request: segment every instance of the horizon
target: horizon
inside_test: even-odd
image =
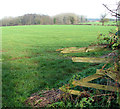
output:
[[[32,14],[41,15],[45,15],[51,17],[52,17],[62,14],[74,14],[76,13],[72,13],[70,12],[68,13],[60,13],[53,16],[51,15],[52,16],[45,14],[40,14],[32,13],[28,13],[18,16],[6,16],[2,18],[0,18],[0,20],[10,18],[15,18],[20,17],[26,15]],[[85,16],[87,19],[100,19],[100,16],[99,18],[95,17],[94,18],[90,17],[89,18]],[[106,18],[110,19],[114,19],[116,18],[111,18],[107,17]],[[76,14],[77,15],[79,16],[83,16],[85,15],[80,15]]]
[[[14,0],[8,1],[9,0],[5,0],[0,2],[2,3],[2,4],[0,8],[1,13],[0,15],[0,19],[2,19],[6,17],[15,17],[22,16],[29,13],[36,14],[42,14],[50,16],[54,16],[61,13],[74,13],[78,15],[82,15],[87,17],[88,18],[100,18],[101,15],[105,13],[108,13],[107,18],[113,18],[109,12],[102,4],[106,4],[108,5],[110,9],[115,9],[116,5],[117,4],[119,0],[90,0],[92,1],[86,0],[82,1],[78,0],[57,0],[59,1],[54,0],[48,1],[50,0],[43,0],[45,1],[39,0],[35,0],[27,1],[29,0],[24,1],[24,0],[19,1]]]

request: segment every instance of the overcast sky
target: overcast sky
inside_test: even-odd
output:
[[[108,5],[108,6],[112,8],[116,7],[115,3],[116,4],[119,0],[1,0],[0,4],[0,19],[5,17],[12,16],[14,17],[19,16],[30,13],[35,14],[43,14],[53,16],[57,14],[64,13],[74,13],[80,15],[84,15],[88,18],[100,18],[100,15],[104,13],[108,13],[108,12],[106,8],[102,5],[103,3]],[[108,14],[108,17],[112,17],[110,16],[112,15]]]

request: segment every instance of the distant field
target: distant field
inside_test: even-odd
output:
[[[116,22],[114,21],[108,21],[110,22],[105,22],[104,25],[116,25]],[[88,22],[83,24],[93,24],[91,25],[97,24],[102,25],[102,23],[100,22]]]
[[[37,25],[35,26],[20,26],[2,27],[2,52],[1,50],[3,63],[2,66],[2,81],[3,87],[2,85],[3,101],[3,106],[11,107],[13,106],[17,107],[21,107],[24,106],[24,102],[31,94],[43,89],[48,88],[57,88],[61,86],[68,80],[72,77],[72,75],[85,69],[91,66],[91,64],[87,63],[73,63],[70,58],[67,58],[67,56],[89,56],[102,55],[98,53],[86,53],[64,54],[60,54],[60,53],[55,51],[55,50],[60,48],[76,46],[77,47],[81,47],[88,46],[91,42],[96,40],[98,33],[109,33],[107,32],[111,29],[115,29],[117,27],[109,26],[98,26],[76,25]]]

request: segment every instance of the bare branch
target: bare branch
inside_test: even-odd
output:
[[[117,7],[116,11],[118,11],[120,8],[120,3]]]
[[[103,6],[105,6],[107,9],[108,10],[111,12],[113,12],[111,13],[116,15],[114,16],[120,16],[120,14],[119,14],[116,12],[115,12],[107,7],[104,3]],[[119,9],[120,4],[118,7]]]

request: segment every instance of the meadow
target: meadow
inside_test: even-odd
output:
[[[2,52],[1,50],[2,56],[2,98],[3,106],[6,107],[21,107],[25,106],[24,102],[30,95],[36,92],[44,89],[53,88],[58,88],[66,83],[73,75],[78,73],[85,69],[95,66],[93,64],[87,63],[73,63],[71,59],[72,56],[100,56],[106,52],[88,53],[61,54],[55,50],[58,49],[66,47],[83,47],[87,46],[92,42],[96,40],[98,34],[101,33],[109,33],[107,32],[111,29],[115,29],[117,27],[113,26],[99,26],[77,25],[29,25],[27,26],[14,26],[2,27]]]
[[[110,25],[116,25],[116,21],[108,21],[110,22],[105,22],[104,24],[105,26]],[[102,23],[100,22],[87,22],[82,24],[86,24],[97,25],[102,25]]]

